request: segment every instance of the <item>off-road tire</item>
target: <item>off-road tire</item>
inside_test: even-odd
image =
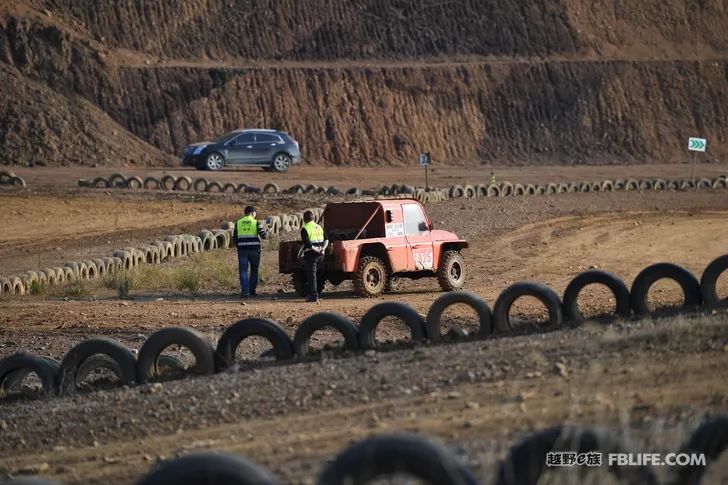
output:
[[[374,297],[378,296],[384,291],[388,277],[387,267],[380,258],[373,256],[365,256],[360,259],[357,269],[353,279],[353,285],[356,293],[361,296],[366,297]],[[367,276],[370,275],[370,280],[374,279],[374,275],[373,271],[379,274],[373,284],[367,281]]]
[[[459,251],[453,250],[447,250],[442,254],[437,272],[438,283],[443,291],[453,291],[460,290],[463,286],[466,277],[465,264],[465,260]],[[455,265],[459,265],[459,272],[455,269]]]

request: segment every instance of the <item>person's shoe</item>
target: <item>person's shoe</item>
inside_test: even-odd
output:
[[[256,291],[252,291],[251,293],[250,291],[250,297],[256,297],[258,296]]]
[[[307,302],[311,302],[316,303],[320,300],[319,299],[317,296],[308,296],[305,301]]]
[[[241,292],[240,298],[241,297],[242,299],[246,299],[250,298],[250,294],[246,292]]]

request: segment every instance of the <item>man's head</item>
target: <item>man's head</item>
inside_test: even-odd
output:
[[[314,215],[312,211],[308,210],[309,211],[305,211],[303,215],[304,223],[306,223],[310,222],[314,220]]]
[[[256,215],[256,209],[252,206],[248,206],[244,208],[244,213],[246,216],[250,216],[255,217]]]

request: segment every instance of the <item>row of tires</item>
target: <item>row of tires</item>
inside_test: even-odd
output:
[[[142,264],[159,264],[177,258],[200,252],[226,248],[234,246],[232,239],[234,224],[226,221],[220,229],[200,231],[196,234],[169,235],[162,240],[157,240],[137,248],[128,247],[114,252],[112,256],[84,261],[65,263],[56,267],[24,272],[19,274],[0,278],[0,295],[24,295],[32,292],[33,285],[59,285],[80,280],[90,280],[103,277],[121,270],[130,270]],[[291,231],[299,231],[303,224],[303,211],[297,213],[272,215],[269,232],[275,235]],[[323,208],[310,208],[316,221],[320,221],[323,214]]]
[[[276,183],[268,183],[261,188],[245,184],[223,183],[203,178],[193,179],[187,176],[164,175],[160,178],[150,176],[143,178],[136,176],[129,177],[116,173],[107,178],[99,177],[92,180],[80,179],[79,186],[102,188],[160,189],[165,190],[230,193],[307,194],[362,196],[394,196],[405,195],[414,197],[424,203],[437,202],[450,198],[500,197],[576,193],[624,191],[714,189],[728,187],[728,182],[724,176],[711,179],[703,178],[696,180],[636,179],[540,184],[525,184],[506,182],[488,185],[484,184],[453,185],[446,189],[426,189],[404,184],[394,184],[374,190],[354,188],[343,190],[335,186],[324,187],[313,184],[305,185],[297,184],[282,191]]]
[[[26,187],[26,183],[24,179],[20,177],[15,175],[12,171],[8,171],[2,170],[0,173],[0,185],[9,185],[22,187]]]
[[[342,190],[335,186],[320,186],[313,184],[305,185],[297,184],[282,190],[277,183],[266,183],[262,188],[244,183],[237,184],[229,182],[225,183],[201,177],[193,179],[187,176],[181,176],[165,175],[161,177],[148,176],[143,178],[138,176],[127,176],[117,173],[107,177],[97,177],[93,179],[80,179],[77,184],[82,187],[107,188],[154,189],[172,191],[189,191],[215,193],[224,193],[305,194],[315,194],[335,196],[343,195],[356,196],[372,196],[381,195],[386,196],[409,195],[415,195],[417,189],[409,185],[394,185],[376,190],[353,188]],[[423,188],[418,191],[424,192]]]
[[[418,435],[402,433],[374,436],[354,443],[341,452],[322,469],[316,483],[322,485],[364,484],[388,478],[415,478],[417,482],[438,485],[475,485],[480,483],[470,468],[443,444]],[[660,483],[649,465],[613,464],[608,462],[607,454],[637,454],[637,449],[618,434],[605,429],[564,425],[547,428],[533,433],[513,446],[497,467],[493,485],[536,485],[547,470],[552,474],[567,468],[547,466],[549,453],[566,453],[579,455],[600,454],[599,464],[589,463],[589,467],[582,465],[580,479],[585,480],[587,471],[612,474],[619,483],[634,485],[655,485]],[[283,483],[273,472],[242,456],[226,452],[207,451],[194,453],[160,462],[138,481],[138,485],[276,485]],[[710,465],[718,460],[728,446],[728,416],[719,416],[702,422],[682,444],[676,454],[705,456],[705,467],[687,463],[672,467],[662,482],[671,485],[698,484]],[[8,482],[15,485],[52,485],[58,482],[37,478],[26,478]]]
[[[712,189],[724,189],[728,187],[728,182],[724,175],[713,179],[703,178],[695,181],[689,180],[643,179],[612,180],[593,182],[578,182],[538,184],[525,184],[506,182],[490,185],[481,184],[477,185],[453,185],[448,189],[448,198],[508,197],[513,196],[544,195],[568,193],[578,193],[628,191]]]
[[[40,377],[45,394],[71,394],[80,387],[79,368],[92,366],[86,360],[98,355],[105,356],[97,365],[113,370],[121,385],[145,384],[158,373],[159,357],[165,349],[173,345],[188,348],[195,357],[195,365],[191,372],[198,374],[221,372],[235,365],[236,350],[243,340],[254,336],[261,337],[270,342],[275,360],[288,361],[310,355],[309,342],[314,333],[325,328],[332,328],[341,334],[345,353],[378,348],[375,331],[383,318],[394,317],[402,320],[409,329],[411,342],[440,342],[445,338],[442,334],[442,316],[451,305],[466,304],[477,313],[479,326],[474,338],[486,338],[495,332],[507,332],[512,329],[509,314],[514,302],[524,296],[536,297],[548,310],[548,324],[553,326],[565,323],[578,323],[584,320],[578,308],[578,296],[586,286],[594,284],[605,285],[614,295],[616,303],[615,318],[628,318],[632,313],[639,317],[649,316],[648,291],[657,280],[671,279],[677,282],[684,292],[683,310],[728,308],[728,300],[719,298],[715,289],[717,280],[728,267],[728,254],[711,262],[704,271],[700,282],[686,269],[670,263],[660,263],[649,266],[638,274],[630,291],[618,277],[605,271],[593,270],[578,274],[567,286],[562,300],[549,286],[533,282],[514,283],[500,294],[492,310],[482,298],[469,292],[453,292],[444,294],[434,301],[425,318],[410,306],[397,302],[386,302],[375,305],[365,313],[358,326],[348,317],[332,312],[317,313],[304,320],[298,327],[292,339],[279,324],[269,319],[255,318],[240,320],[226,329],[215,346],[194,330],[180,327],[165,328],[151,335],[139,349],[138,358],[123,344],[107,338],[97,338],[84,341],[72,348],[60,362],[28,353],[17,353],[0,360],[0,389],[10,390],[20,377],[32,372]],[[451,329],[447,335],[452,338],[468,337],[461,329]]]

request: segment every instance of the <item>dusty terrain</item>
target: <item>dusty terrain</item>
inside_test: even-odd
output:
[[[375,2],[286,1],[234,10],[220,0],[205,2],[157,0],[151,4],[112,3],[101,6],[71,1],[22,0],[0,4],[0,77],[5,93],[0,99],[0,162],[15,165],[156,165],[172,163],[188,143],[210,139],[234,128],[257,126],[285,129],[300,141],[307,163],[367,166],[411,164],[421,151],[431,151],[435,159],[451,165],[476,165],[482,161],[504,164],[675,162],[683,160],[688,135],[708,137],[710,160],[725,160],[727,139],[725,84],[728,12],[723,2],[648,1],[627,8],[588,1],[535,2],[525,10],[518,1],[381,3]]]
[[[533,429],[563,422],[619,428],[646,450],[673,450],[703,417],[727,412],[723,375],[728,367],[725,315],[552,329],[525,323],[524,335],[497,337],[483,342],[400,348],[349,358],[326,356],[307,363],[279,366],[261,361],[245,372],[171,382],[155,387],[92,391],[73,398],[33,399],[17,397],[1,403],[0,473],[23,474],[38,472],[72,483],[130,483],[156,461],[192,449],[227,449],[245,454],[294,483],[311,483],[323,462],[356,438],[383,432],[409,430],[441,438],[468,462],[483,481],[489,479],[509,446]],[[699,276],[708,261],[725,252],[727,201],[724,191],[599,193],[451,201],[427,206],[436,227],[453,230],[469,240],[467,289],[483,296],[492,306],[500,291],[513,282],[525,279],[546,282],[560,294],[572,276],[592,266],[612,271],[629,284],[643,267],[662,260],[681,264]],[[315,311],[338,311],[357,320],[375,301],[354,297],[348,284],[326,289],[321,305],[309,305],[294,295],[288,278],[277,275],[274,244],[264,250],[264,276],[259,299],[242,303],[233,290],[203,290],[195,294],[169,289],[135,289],[127,301],[99,284],[82,297],[55,294],[0,299],[0,356],[21,348],[59,358],[75,343],[94,335],[110,336],[138,350],[145,336],[166,325],[192,326],[214,341],[230,322],[253,315],[275,318],[291,335],[301,320]],[[242,205],[252,200],[264,211],[320,204],[322,199],[214,194],[170,194],[157,191],[81,190],[71,187],[78,171],[58,172],[59,184],[39,178],[36,191],[11,189],[2,194],[6,212],[0,272],[31,268],[44,261],[62,262],[80,255],[103,256],[124,245],[142,243],[176,231],[195,231],[236,217]],[[424,314],[439,291],[434,281],[408,282],[385,299],[406,302]],[[604,290],[587,288],[579,301],[588,316],[610,312],[615,302]],[[657,306],[680,304],[678,286],[659,282],[650,293],[650,301]],[[515,318],[538,320],[544,309],[526,297],[511,309]],[[447,312],[445,322],[473,330],[473,311],[457,306]],[[383,341],[406,337],[399,323],[385,320],[376,336]],[[242,345],[241,357],[255,360],[266,345],[253,338]],[[315,349],[338,339],[331,331],[314,335]],[[554,177],[598,179],[587,174],[560,169]],[[341,183],[344,172],[333,172],[317,183]],[[59,227],[55,237],[44,238],[46,223]],[[719,294],[728,295],[728,278],[719,280]],[[625,169],[624,177],[639,176],[641,167]],[[248,176],[248,172],[223,172],[222,177]],[[221,256],[234,267],[234,251]],[[565,373],[553,367],[557,362],[566,366]],[[455,172],[465,179],[472,172]],[[303,172],[313,178],[324,174]]]

